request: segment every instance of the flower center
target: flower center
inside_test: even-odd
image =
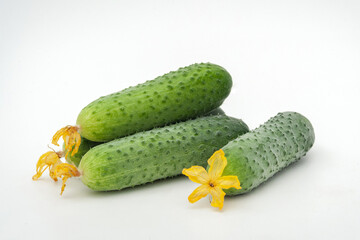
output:
[[[212,183],[208,184],[211,186],[209,187],[214,187],[214,184]]]

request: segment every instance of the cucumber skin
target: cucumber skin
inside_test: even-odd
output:
[[[98,142],[94,142],[87,139],[83,137],[81,137],[81,141],[78,152],[72,156],[70,154],[66,157],[66,161],[70,163],[76,165],[74,166],[78,167],[82,158],[86,153],[88,151],[92,148],[102,143]],[[221,115],[225,115],[224,111],[221,108],[217,108],[204,115],[205,116]],[[67,150],[65,149],[65,145],[63,145],[63,150],[67,155]]]
[[[203,115],[204,114],[220,106],[225,99],[229,95],[232,85],[232,80],[230,74],[223,68],[217,65],[209,63],[200,63],[191,65],[169,73],[146,82],[100,98],[87,105],[79,114],[77,120],[77,125],[80,126],[80,134],[84,137],[92,141],[99,142],[104,142],[143,131]]]
[[[315,139],[314,130],[309,120],[300,114],[295,112],[283,112],[270,119],[260,127],[241,136],[230,142],[222,148],[227,159],[228,163],[223,172],[223,176],[230,175],[237,175],[243,189],[238,190],[234,188],[224,190],[227,195],[236,195],[245,193],[250,191],[290,164],[298,160],[307,153],[309,149],[313,146]]]
[[[245,133],[249,130],[246,124],[241,120],[225,116],[213,116],[203,117],[144,132],[139,133],[96,146],[86,153],[82,159],[79,166],[82,182],[90,188],[96,191],[101,191],[118,190],[181,174],[183,169],[196,165],[206,166],[207,160],[215,150],[219,148],[238,136]]]

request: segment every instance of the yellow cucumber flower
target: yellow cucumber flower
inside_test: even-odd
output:
[[[183,169],[182,173],[187,176],[194,182],[202,184],[202,185],[198,187],[189,195],[188,200],[193,203],[204,197],[205,197],[209,194],[212,196],[211,205],[220,209],[223,207],[224,197],[227,194],[221,189],[227,189],[232,188],[241,189],[240,183],[237,176],[222,176],[223,170],[227,164],[227,160],[224,153],[222,149],[217,151],[209,158],[208,163],[210,167],[208,173],[204,168],[200,166],[193,166],[187,169]]]
[[[55,177],[58,177],[62,179],[62,186],[60,195],[62,195],[64,190],[66,186],[66,184],[65,184],[68,178],[75,177],[79,177],[80,175],[80,173],[75,166],[67,163],[61,163],[55,167],[54,173],[53,173]]]
[[[52,139],[52,144],[59,146],[58,142],[60,138],[61,137],[62,137],[65,144],[65,148],[67,152],[65,157],[67,158],[68,155],[71,151],[71,156],[72,156],[77,153],[81,142],[81,137],[78,131],[80,127],[76,126],[72,126],[68,125],[68,126],[62,128],[55,133]]]
[[[53,173],[55,171],[54,170],[57,165],[62,163],[60,159],[63,155],[63,152],[61,152],[49,151],[41,155],[37,163],[36,168],[36,174],[31,178],[34,180],[35,180],[39,179],[46,169],[49,168],[50,173],[50,177],[55,181],[57,181],[56,175],[55,177]]]

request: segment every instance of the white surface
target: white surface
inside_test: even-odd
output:
[[[45,1],[0,1],[0,144],[1,148],[0,187],[0,239],[266,239],[359,239],[360,209],[359,105],[360,96],[360,1],[124,1]],[[211,207],[207,198],[191,205],[186,198],[197,185],[184,177],[119,192],[95,193],[88,189],[77,179],[69,180],[63,196],[59,196],[61,183],[52,183],[47,175],[37,182],[31,180],[38,157],[45,151],[53,133],[65,124],[74,124],[78,113],[89,102],[99,97],[158,76],[182,66],[202,61],[216,63],[225,67],[233,75],[234,87],[223,108],[228,115],[242,118],[252,129],[278,112],[287,110],[298,111],[310,119],[316,131],[316,143],[306,157],[251,193],[239,197],[227,198],[222,212]]]

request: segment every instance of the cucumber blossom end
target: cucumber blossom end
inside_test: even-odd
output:
[[[226,194],[222,189],[227,189],[232,188],[237,189],[241,189],[240,183],[237,176],[223,176],[223,171],[227,164],[227,160],[224,153],[222,149],[220,149],[211,156],[208,161],[209,168],[208,172],[201,166],[193,166],[187,169],[183,169],[182,173],[186,176],[191,180],[197,183],[199,183],[202,185],[197,188],[190,194],[188,198],[189,202],[194,203],[204,197],[210,194],[211,196],[211,206],[217,207],[221,210],[223,208],[224,198]]]

